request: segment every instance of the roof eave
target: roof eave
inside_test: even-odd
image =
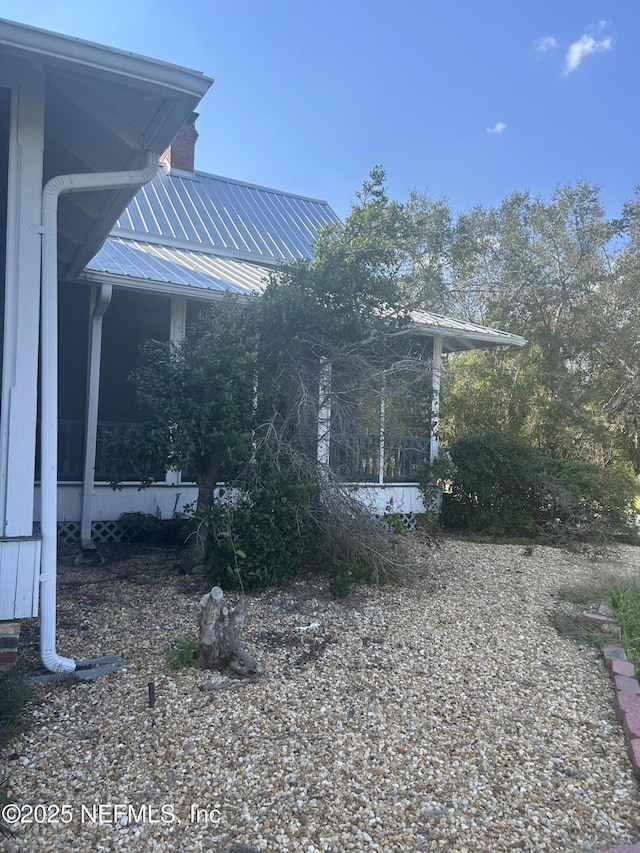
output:
[[[240,302],[248,302],[260,294],[246,294],[229,291],[168,282],[160,282],[150,279],[112,273],[94,271],[86,269],[74,279],[77,283],[91,285],[109,284],[115,287],[152,292],[159,295],[182,296],[204,301],[217,301],[231,294]]]
[[[144,83],[150,84],[192,96],[200,99],[211,86],[213,79],[196,70],[168,63],[64,35],[14,22],[0,18],[0,44],[18,54],[26,53],[39,56],[53,64],[61,66],[80,66],[109,74],[128,77]]]

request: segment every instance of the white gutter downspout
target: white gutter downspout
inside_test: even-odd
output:
[[[158,155],[148,152],[146,167],[137,171],[73,174],[54,177],[44,187],[42,198],[42,215],[41,346],[40,404],[41,408],[41,524],[42,548],[40,581],[41,604],[40,653],[44,667],[55,673],[73,672],[76,668],[76,661],[59,656],[56,651],[57,505],[58,368],[57,269],[57,213],[59,196],[64,193],[106,190],[141,186],[154,178],[158,168]]]
[[[91,536],[97,435],[102,335],[102,320],[112,298],[112,284],[101,284],[95,294],[91,319],[88,367],[86,416],[85,421],[85,442],[80,542],[82,551],[95,551]]]

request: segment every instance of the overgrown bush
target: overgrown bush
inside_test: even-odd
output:
[[[637,480],[630,469],[622,465],[613,465],[603,468],[576,460],[542,457],[536,481],[539,509],[536,521],[541,532],[551,536],[583,540],[593,540],[623,533],[632,534],[632,510],[638,488]]]
[[[505,533],[520,534],[533,532],[537,510],[537,498],[535,493],[536,461],[534,452],[498,431],[482,435],[463,438],[452,444],[448,451],[451,462],[449,489],[443,494],[442,517],[445,526],[464,528],[471,532]]]
[[[204,521],[209,527],[207,562],[212,580],[223,588],[260,589],[287,582],[307,567],[325,576],[334,594],[341,596],[347,595],[353,584],[383,582],[395,577],[408,562],[398,541],[401,537],[391,531],[385,520],[378,517],[357,498],[352,489],[329,471],[319,469],[315,461],[289,448],[279,456],[263,447],[243,476],[217,498],[211,512]]]
[[[318,539],[318,532],[314,520],[318,497],[318,488],[311,478],[303,477],[286,466],[282,467],[269,458],[253,464],[236,488],[221,492],[204,522],[210,527],[207,559],[212,579],[223,588],[260,589],[280,584],[294,577],[313,555]]]
[[[616,465],[603,468],[581,461],[553,458],[514,440],[505,434],[494,431],[481,435],[462,438],[452,444],[442,459],[424,472],[421,486],[426,501],[432,498],[434,483],[444,486],[442,506],[442,521],[445,526],[493,535],[520,535],[543,534],[552,538],[592,540],[630,531],[629,520],[637,490],[637,482],[631,471]]]

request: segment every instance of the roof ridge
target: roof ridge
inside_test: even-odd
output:
[[[239,179],[207,172],[200,170],[195,170],[193,176],[216,180],[252,189],[261,190],[279,195],[325,205],[331,209],[330,204],[328,200],[288,191]],[[172,174],[170,170],[167,170],[167,176],[174,177],[185,178],[184,174]]]

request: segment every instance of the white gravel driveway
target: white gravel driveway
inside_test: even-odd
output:
[[[13,799],[19,804],[44,805],[5,847],[11,853],[50,851],[210,851],[224,853],[239,841],[261,851],[493,851],[599,851],[640,838],[639,791],[613,711],[613,689],[597,648],[579,643],[553,628],[550,613],[573,615],[577,608],[557,595],[566,586],[585,586],[612,574],[640,574],[640,550],[625,546],[598,561],[538,546],[529,557],[518,547],[446,542],[436,553],[415,542],[424,569],[411,585],[359,590],[343,602],[333,601],[319,582],[304,582],[251,597],[244,641],[266,667],[259,682],[246,684],[216,673],[193,670],[169,671],[164,663],[165,650],[196,630],[199,597],[207,588],[202,579],[180,578],[160,551],[100,569],[61,567],[59,653],[83,658],[118,651],[126,657],[126,671],[88,684],[40,686],[35,729],[9,747],[16,754],[3,764]],[[156,706],[148,706],[148,682],[155,683]]]

